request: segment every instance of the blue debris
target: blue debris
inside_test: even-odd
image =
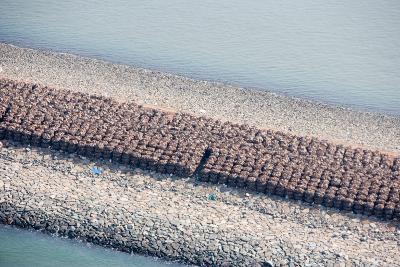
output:
[[[212,193],[208,195],[208,200],[215,201],[217,200],[217,195],[214,193]]]
[[[100,175],[103,173],[103,169],[99,167],[95,166],[94,165],[91,169],[91,171],[93,174]]]

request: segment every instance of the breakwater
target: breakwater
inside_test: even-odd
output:
[[[399,218],[400,214],[400,158],[394,159],[377,151],[350,148],[314,138],[302,137],[271,130],[261,130],[253,127],[214,120],[182,113],[170,113],[143,107],[134,103],[120,103],[108,98],[67,91],[60,91],[36,84],[24,83],[2,78],[0,100],[0,137],[36,146],[49,147],[96,158],[112,159],[116,162],[134,165],[146,169],[183,176],[197,175],[202,181],[222,183],[287,197],[323,205],[389,219]]]

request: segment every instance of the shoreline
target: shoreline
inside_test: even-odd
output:
[[[68,54],[22,48],[11,45],[0,43],[0,51],[2,55],[0,66],[3,70],[0,75],[12,79],[30,81],[48,85],[63,89],[69,89],[91,94],[99,94],[122,101],[131,101],[160,108],[165,108],[192,114],[241,124],[245,123],[258,128],[278,130],[302,136],[311,136],[347,145],[361,147],[393,153],[400,153],[400,117],[351,110],[347,108],[331,106],[312,101],[289,97],[266,91],[240,88],[219,83],[195,80],[181,76],[111,63],[105,61]]]

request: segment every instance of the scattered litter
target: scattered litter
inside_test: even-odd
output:
[[[91,169],[91,171],[93,174],[100,175],[103,173],[103,169],[99,167],[95,166],[94,165]]]
[[[214,193],[212,193],[208,195],[208,200],[215,201],[217,200],[217,195]]]

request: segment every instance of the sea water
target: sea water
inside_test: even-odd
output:
[[[60,1],[38,0],[0,0],[0,41],[28,47],[48,49],[94,57],[141,67],[181,74],[196,78],[226,82],[240,86],[262,88],[290,95],[358,109],[400,115],[400,0],[365,1],[331,0],[278,1],[266,0],[203,0],[199,1],[179,0],[115,0],[111,1],[91,0],[66,0]]]
[[[37,232],[22,230],[7,226],[0,225],[0,267],[74,267],[76,266],[89,267],[180,267],[185,266],[180,264],[164,262],[155,258],[136,255],[132,255],[76,241],[66,239],[56,238]]]

